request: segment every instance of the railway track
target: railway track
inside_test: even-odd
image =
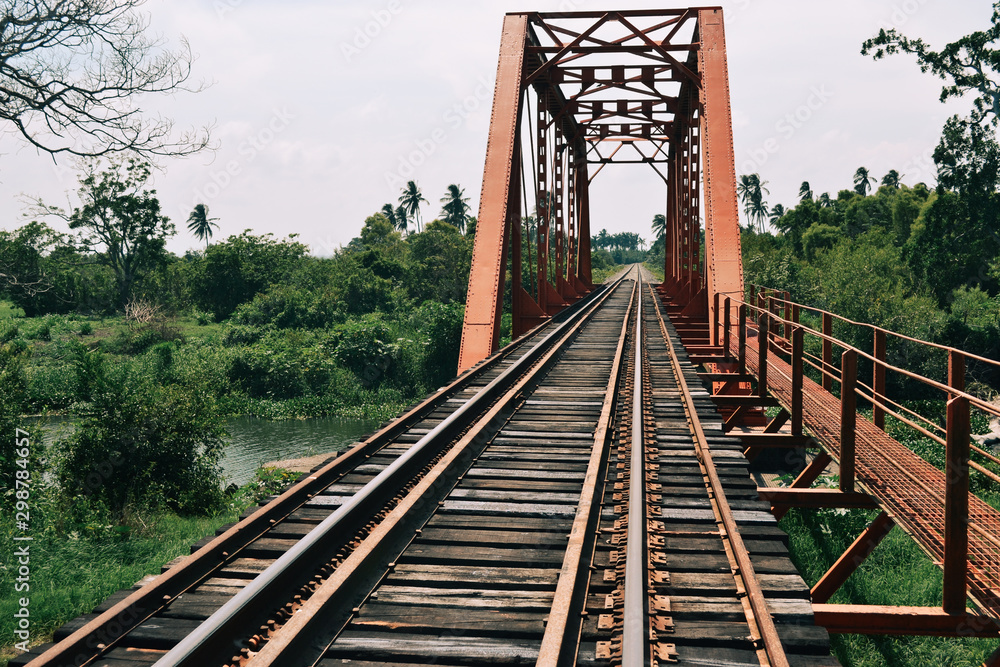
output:
[[[61,633],[69,636],[29,665],[323,665],[509,664],[631,666],[671,662],[698,665],[832,665],[826,632],[813,626],[807,588],[787,558],[786,539],[752,484],[739,440],[722,435],[722,423],[652,292],[635,271],[578,307],[572,316],[486,364],[408,413],[409,424],[389,427],[333,462],[304,482],[244,520],[142,591],[112,605],[102,616],[78,619]],[[273,509],[294,492],[306,500],[290,511]],[[238,548],[237,534],[259,534]],[[122,624],[121,612],[131,609],[137,619]],[[110,619],[122,626],[117,633],[102,622]]]

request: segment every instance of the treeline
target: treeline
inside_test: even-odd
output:
[[[249,414],[272,418],[336,415],[384,418],[448,380],[455,372],[474,237],[438,219],[409,234],[399,233],[381,212],[366,219],[359,235],[328,258],[313,257],[294,235],[284,239],[244,232],[179,256],[165,251],[165,240],[176,232],[159,210],[154,192],[142,187],[148,168],[138,163],[120,163],[82,175],[78,210],[36,209],[65,216],[75,234],[62,234],[37,221],[0,234],[1,296],[24,310],[27,317],[0,318],[0,427],[12,433],[30,413],[63,413],[79,418],[79,428],[49,451],[49,472],[73,507],[101,507],[117,522],[133,509],[149,506],[184,512],[208,512],[224,501],[219,467],[226,415]],[[0,444],[0,485],[11,489],[18,465],[12,438]],[[192,214],[194,228],[212,220],[203,206]]]
[[[956,347],[990,358],[1000,358],[1000,221],[995,195],[985,197],[940,185],[932,190],[922,183],[910,187],[898,182],[892,171],[876,190],[869,192],[873,180],[863,168],[857,171],[855,188],[840,190],[835,198],[826,195],[814,196],[808,182],[802,183],[799,202],[789,210],[773,207],[771,221],[776,233],[746,229],[742,235],[744,271],[747,283],[788,290],[794,300],[825,309],[852,320],[873,324],[920,339]],[[872,341],[859,339],[849,341],[868,348]],[[924,367],[935,376],[942,369]]]

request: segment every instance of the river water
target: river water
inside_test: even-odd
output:
[[[264,463],[271,461],[309,456],[340,451],[357,441],[358,437],[374,430],[379,423],[366,420],[323,418],[299,420],[269,421],[248,417],[240,417],[228,421],[229,438],[221,462],[226,483],[244,484],[252,478],[255,470]],[[75,426],[75,419],[67,417],[53,417],[39,419],[43,432],[42,442],[48,445],[71,434]]]

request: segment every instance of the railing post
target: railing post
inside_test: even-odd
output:
[[[768,296],[767,296],[765,305],[769,319],[769,326],[768,331],[777,335],[778,325],[778,319],[776,311],[776,302],[773,294]]]
[[[800,306],[797,304],[792,304],[792,320],[796,325],[800,323]]]
[[[740,304],[738,308],[738,365],[740,374],[746,374],[746,349],[747,327],[747,304]]]
[[[969,403],[966,397],[955,394],[948,400],[947,411],[946,468],[943,602],[943,611],[953,614],[964,613],[966,609],[968,549],[970,427]],[[965,360],[960,352],[952,350],[949,354],[949,385],[957,391],[964,391],[965,369]]]
[[[831,392],[833,384],[832,369],[832,353],[833,347],[832,342],[825,337],[822,343],[822,358],[824,370],[822,381],[822,385],[825,391]],[[822,313],[822,333],[827,337],[832,336],[832,316],[828,313]]]
[[[793,435],[802,435],[802,416],[803,364],[803,349],[804,331],[797,326],[791,333],[792,356],[791,371],[792,394],[791,417],[791,428]]]
[[[719,340],[719,331],[718,333],[720,316],[720,295],[717,291],[714,295],[713,324],[710,339],[710,345],[717,345]]]
[[[886,388],[886,370],[884,365],[886,358],[886,336],[884,331],[876,329],[874,337],[874,351],[873,355],[876,361],[873,365],[873,387],[876,401],[884,400]],[[880,429],[885,430],[885,410],[877,405],[873,405],[873,422]]]
[[[792,334],[792,326],[791,322],[792,308],[789,303],[790,301],[790,292],[786,291],[783,294],[784,301],[782,310],[784,322],[784,331],[783,335],[786,340],[789,340]]]
[[[730,348],[731,338],[731,297],[727,295],[724,300],[723,313],[724,328],[723,329],[723,339],[724,357],[727,359],[731,358],[731,352]]]
[[[841,415],[840,460],[840,491],[848,493],[853,493],[855,489],[856,429],[856,394],[857,372],[857,350],[849,349],[842,354],[841,381]]]
[[[767,313],[761,313],[758,323],[758,358],[759,362],[758,379],[758,396],[762,398],[767,398],[767,368],[769,340],[769,333],[770,319]]]

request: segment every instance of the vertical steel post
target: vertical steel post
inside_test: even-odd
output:
[[[762,398],[767,397],[767,382],[768,360],[769,334],[770,319],[767,313],[761,313],[758,322],[758,359],[759,363],[758,374],[758,396]]]
[[[726,295],[724,299],[723,318],[724,325],[723,332],[723,341],[724,355],[727,359],[731,358],[731,352],[730,348],[731,340],[731,297]]]
[[[827,392],[832,392],[833,382],[832,371],[833,351],[832,342],[825,337],[822,342],[822,359],[824,371],[822,379],[822,386]],[[828,313],[822,313],[822,333],[827,337],[832,336],[832,316]]]
[[[738,365],[740,374],[746,374],[746,353],[747,331],[747,304],[740,304],[738,308]]]
[[[804,333],[801,328],[796,327],[791,333],[792,356],[791,367],[792,399],[791,412],[791,428],[793,435],[802,435],[803,385],[803,372],[804,368],[803,357],[803,347]]]
[[[712,325],[710,339],[710,344],[714,346],[719,344],[719,331],[721,312],[720,303],[721,301],[719,293],[715,293],[713,298],[712,319]]]
[[[698,10],[698,26],[700,45],[697,56],[702,82],[700,89],[700,128],[699,139],[702,146],[702,171],[704,175],[705,251],[704,283],[709,297],[718,292],[726,294],[743,294],[743,279],[733,139],[723,12],[720,8]]]
[[[840,451],[840,490],[844,492],[854,492],[855,488],[856,440],[856,395],[857,373],[857,351],[849,349],[842,354],[841,383],[841,418]]]
[[[957,393],[951,395],[947,408],[946,465],[943,604],[943,610],[948,613],[956,614],[965,612],[967,591],[969,496],[970,419],[968,398]],[[958,392],[964,391],[965,369],[965,358],[959,351],[949,351],[949,385]]]
[[[886,370],[885,366],[886,354],[886,336],[884,331],[876,330],[874,334],[874,345],[873,356],[875,360],[873,367],[873,387],[876,401],[882,401],[885,395],[886,387]],[[885,410],[878,405],[873,405],[873,423],[880,429],[885,429]]]

